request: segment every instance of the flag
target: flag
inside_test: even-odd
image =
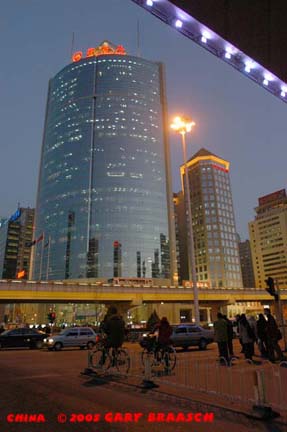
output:
[[[36,244],[36,240],[33,240],[35,241],[25,243],[25,247],[31,247],[35,245]]]
[[[31,247],[38,243],[44,239],[44,233],[43,233],[37,238],[39,239],[35,239],[31,242],[28,242],[24,245],[27,247]]]
[[[44,239],[44,233],[42,233],[35,242],[38,243]]]

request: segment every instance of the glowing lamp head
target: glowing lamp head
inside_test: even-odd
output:
[[[146,0],[146,5],[152,7],[153,5],[153,0]]]
[[[178,28],[182,28],[183,23],[182,22],[181,20],[177,19],[175,22],[175,27]]]
[[[195,126],[195,122],[190,119],[186,117],[182,117],[179,116],[175,117],[173,123],[171,124],[171,128],[177,132],[181,133],[183,134],[187,132],[191,132],[192,128]]]
[[[201,37],[201,41],[204,43],[207,43],[208,40],[211,39],[211,35],[209,31],[205,30],[203,30],[202,33]]]

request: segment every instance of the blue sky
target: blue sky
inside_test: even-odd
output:
[[[141,55],[149,60],[161,61],[165,64],[169,117],[180,112],[193,117],[197,125],[192,135],[188,139],[188,152],[189,156],[203,147],[231,162],[230,171],[237,230],[244,240],[248,235],[248,222],[253,219],[258,197],[285,187],[287,150],[286,142],[287,128],[287,105],[276,98],[232,68],[164,24],[129,0],[51,0],[47,1],[31,0],[11,0],[1,4],[0,28],[1,33],[0,44],[1,51],[0,86],[1,151],[0,155],[0,216],[8,216],[14,212],[19,202],[23,206],[35,206],[39,165],[48,81],[52,77],[70,61],[72,34],[75,33],[75,50],[84,50],[107,39],[117,44],[122,44],[130,54],[137,54],[137,20],[140,20],[141,38]],[[180,190],[179,165],[183,162],[179,138],[171,134],[170,138],[174,192]]]

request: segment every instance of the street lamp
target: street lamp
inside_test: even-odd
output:
[[[194,309],[195,319],[196,325],[200,323],[198,292],[196,272],[196,268],[194,248],[194,242],[192,222],[192,217],[190,197],[190,189],[189,184],[187,163],[186,148],[186,141],[185,137],[187,132],[191,132],[193,127],[195,126],[195,122],[186,117],[181,117],[177,116],[179,117],[175,117],[174,121],[171,125],[171,128],[180,134],[182,138],[182,146],[184,166],[185,184],[185,188],[184,195],[187,209],[187,213],[188,219],[187,224],[189,237],[188,246],[188,254],[189,280],[192,280],[194,296]]]

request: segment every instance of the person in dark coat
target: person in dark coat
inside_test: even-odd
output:
[[[166,317],[162,317],[160,323],[156,325],[156,327],[155,331],[158,331],[158,337],[157,339],[159,348],[163,348],[171,344],[170,338],[172,333],[172,328],[169,323]]]
[[[107,335],[106,344],[107,348],[117,348],[121,347],[124,341],[125,337],[125,323],[121,316],[119,316],[115,307],[110,307],[100,327],[103,332]]]
[[[224,358],[227,362],[229,361],[228,350],[228,334],[227,323],[220,311],[217,315],[218,320],[214,323],[214,333],[215,341],[217,342],[218,346],[219,356]]]
[[[267,333],[266,329],[267,325],[267,322],[262,313],[260,313],[257,322],[257,326],[258,346],[262,357],[267,357],[267,352],[268,354],[267,347]]]
[[[233,345],[233,327],[232,322],[228,319],[226,315],[223,315],[224,318],[227,323],[227,331],[228,339],[227,343],[228,347],[229,357],[233,357],[234,356]]]
[[[252,360],[252,357],[254,353],[254,343],[256,339],[256,337],[247,319],[245,314],[242,314],[241,317],[239,324],[239,331],[240,337],[242,341],[243,347],[243,351],[246,359],[248,359]]]
[[[275,361],[275,351],[279,360],[282,361],[284,358],[283,354],[280,347],[278,343],[278,338],[279,330],[275,319],[271,314],[271,313],[270,309],[265,309],[264,312],[267,318],[266,333],[267,346],[268,356],[269,360],[273,362]]]

